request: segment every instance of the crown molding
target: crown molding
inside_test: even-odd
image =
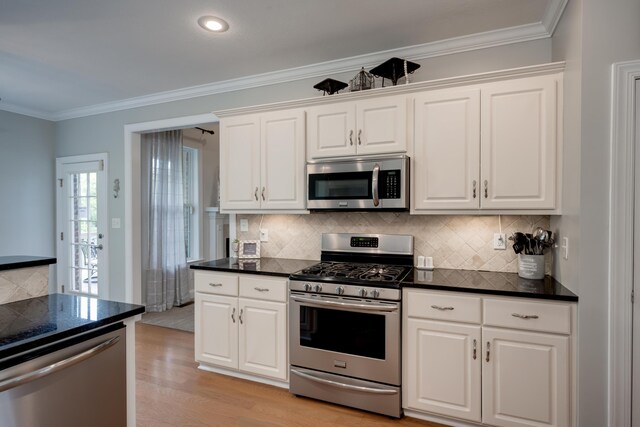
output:
[[[414,60],[421,60],[429,58],[541,39],[551,37],[568,0],[551,0],[547,8],[542,22],[474,34],[423,44],[382,51],[288,69],[254,75],[147,95],[89,106],[65,110],[54,113],[23,109],[24,114],[49,120],[58,121],[118,111],[205,96],[278,84],[299,80],[319,77],[357,70],[362,67],[370,68],[394,56]],[[7,109],[5,105],[0,104],[0,109]]]
[[[0,102],[0,110],[3,111],[14,113],[31,117],[49,121],[55,121],[57,120],[54,114],[43,111],[31,109],[3,102]]]
[[[553,35],[566,6],[569,0],[551,0],[546,10],[543,18],[542,23],[550,37]]]

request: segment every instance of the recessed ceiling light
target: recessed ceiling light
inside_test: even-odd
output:
[[[223,32],[228,30],[229,26],[227,22],[220,18],[212,16],[203,16],[198,19],[198,24],[203,28],[208,31],[217,32]]]

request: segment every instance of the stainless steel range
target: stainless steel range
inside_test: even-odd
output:
[[[400,283],[411,270],[413,262],[413,236],[373,234],[322,234],[321,263],[290,275],[290,392],[296,394],[362,409],[395,417],[401,417],[401,294]]]

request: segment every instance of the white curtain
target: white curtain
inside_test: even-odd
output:
[[[184,206],[182,176],[182,130],[173,130],[142,135],[142,173],[143,193],[147,196],[142,200],[143,210],[142,224],[143,230],[143,287],[146,292],[146,311],[164,311],[189,300],[188,269],[186,258],[184,228]]]

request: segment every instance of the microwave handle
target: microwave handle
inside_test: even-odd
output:
[[[372,183],[373,205],[376,207],[380,206],[379,205],[379,174],[380,168],[377,162],[374,166],[373,170]]]

